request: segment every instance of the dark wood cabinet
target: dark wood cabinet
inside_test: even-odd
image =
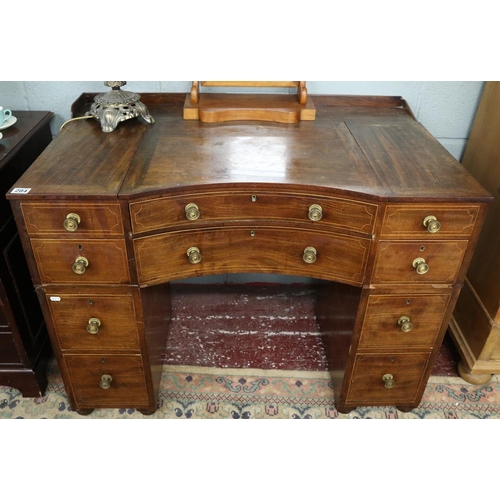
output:
[[[12,212],[5,194],[52,140],[49,124],[53,114],[49,112],[14,111],[13,114],[17,119],[16,123],[2,131],[3,137],[0,141],[0,327],[0,385],[10,386],[20,390],[24,397],[36,397],[42,395],[47,385],[46,371],[51,352],[50,344],[39,302],[37,298]]]

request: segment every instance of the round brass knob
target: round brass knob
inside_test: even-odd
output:
[[[431,215],[426,217],[425,217],[423,221],[423,224],[427,229],[430,233],[435,233],[439,231],[441,227],[440,223],[435,216]]]
[[[200,216],[200,212],[198,207],[195,203],[191,203],[187,205],[186,204],[185,210],[186,218],[189,220],[197,220]]]
[[[75,213],[69,213],[63,223],[64,228],[68,231],[73,232],[77,230],[81,220],[79,215]]]
[[[321,220],[323,210],[321,206],[317,204],[314,204],[309,207],[309,211],[308,216],[311,221],[317,221]]]
[[[317,252],[315,248],[313,247],[308,247],[304,249],[303,258],[304,262],[308,263],[306,264],[311,264],[315,262],[317,257]]]
[[[87,332],[94,335],[97,334],[101,325],[101,321],[97,318],[90,318],[88,321]]]
[[[424,274],[428,272],[429,270],[429,265],[424,261],[426,260],[422,258],[418,258],[413,261],[413,266],[418,274]]]
[[[393,388],[395,385],[395,383],[394,378],[392,374],[384,374],[382,378],[385,387],[389,389]]]
[[[112,379],[111,375],[106,374],[102,375],[102,376],[99,384],[102,389],[109,389],[111,385]]]
[[[89,262],[86,258],[82,256],[78,256],[72,266],[72,269],[75,273],[80,275],[85,273],[87,266],[88,268]]]
[[[406,316],[401,316],[398,320],[398,325],[400,325],[403,332],[408,332],[412,330],[413,326],[414,325],[410,322],[410,318]]]
[[[192,264],[198,264],[202,259],[201,253],[197,247],[190,247],[187,251],[188,259],[189,257],[189,262]]]

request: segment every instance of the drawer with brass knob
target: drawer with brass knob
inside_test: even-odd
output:
[[[471,235],[479,213],[479,205],[465,204],[459,208],[455,205],[439,204],[394,205],[390,204],[386,207],[381,233],[383,237],[398,238],[406,238],[425,237],[433,239],[458,236],[467,237]]]
[[[187,251],[187,255],[190,263],[193,264],[198,264],[200,263],[202,259],[201,254],[198,248],[196,247],[190,247]]]
[[[433,347],[441,330],[445,313],[450,300],[450,294],[432,294],[389,295],[370,295],[363,320],[359,344],[359,349],[431,348]]]
[[[67,369],[70,379],[76,404],[81,408],[132,407],[136,408],[147,407],[149,403],[147,386],[142,356],[138,354],[121,355],[104,353],[92,355],[82,354],[63,354],[63,362]]]
[[[304,230],[266,227],[243,228],[239,227],[188,231],[177,231],[164,234],[142,237],[134,240],[134,249],[139,281],[140,284],[151,284],[204,275],[230,273],[265,272],[307,276],[335,280],[350,284],[361,285],[364,281],[366,265],[371,243],[371,239],[358,237]]]
[[[402,405],[415,403],[421,384],[425,384],[424,375],[431,353],[422,352],[420,353],[360,354],[356,355],[350,384],[346,398],[346,405]]]
[[[123,226],[120,205],[116,203],[91,203],[73,202],[69,203],[55,202],[50,204],[32,202],[20,204],[28,235],[35,236],[74,237],[79,238],[83,237],[100,238],[118,236],[123,236]]]
[[[313,247],[307,247],[304,249],[303,256],[303,260],[308,264],[313,264],[317,259],[317,250]]]
[[[124,240],[118,240],[81,239],[77,240],[45,239],[32,238],[31,244],[41,283],[46,284],[69,283],[113,283],[124,284],[130,282],[127,253]]]
[[[419,241],[381,241],[378,250],[375,261],[372,283],[377,284],[393,284],[402,283],[425,284],[437,283],[452,285],[457,278],[468,244],[467,240]]]
[[[63,227],[69,232],[73,232],[77,230],[79,227],[80,222],[81,224],[81,218],[78,214],[74,213],[68,213],[63,223]]]
[[[259,220],[274,220],[298,222],[323,226],[341,228],[352,231],[368,234],[373,231],[378,206],[370,203],[339,198],[312,195],[296,195],[288,193],[251,191],[229,193],[225,191],[206,194],[181,195],[130,203],[130,213],[133,233],[137,234],[165,229],[169,229],[189,224],[212,223],[230,221]]]
[[[111,388],[111,383],[113,380],[112,376],[107,374],[103,374],[101,377],[101,380],[99,385],[101,388],[106,390],[107,389]]]
[[[134,297],[127,287],[109,293],[104,293],[100,289],[92,288],[80,293],[75,293],[59,288],[48,288],[45,298],[53,323],[60,349],[64,351],[86,350],[99,351],[134,350],[139,351],[140,347]]]
[[[76,274],[80,274],[78,275],[84,274],[89,264],[89,262],[87,258],[82,256],[77,256],[74,261],[72,265],[72,271]]]
[[[99,328],[102,324],[99,318],[95,318],[93,317],[88,320],[87,331],[89,333],[93,335],[97,335],[99,332]]]

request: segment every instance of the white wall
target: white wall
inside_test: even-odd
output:
[[[357,82],[307,81],[309,94],[393,95],[401,96],[407,100],[416,117],[448,150],[457,160],[461,159],[483,88],[484,81],[445,81]],[[79,95],[85,92],[103,92],[110,90],[100,82],[70,81],[8,81],[0,83],[0,106],[14,110],[49,110],[56,114],[51,126],[53,134],[56,135],[62,123],[69,118],[71,105]],[[127,84],[123,89],[136,92],[189,92],[192,83],[188,81],[134,81]]]

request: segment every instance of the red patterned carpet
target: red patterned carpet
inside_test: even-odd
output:
[[[245,368],[320,371],[327,371],[327,365],[319,330],[315,318],[315,287],[303,284],[286,285],[264,284],[242,285],[203,285],[177,284],[172,286],[172,320],[168,342],[165,364],[229,368]],[[458,376],[456,366],[460,358],[451,339],[447,334],[434,368],[433,375]]]

